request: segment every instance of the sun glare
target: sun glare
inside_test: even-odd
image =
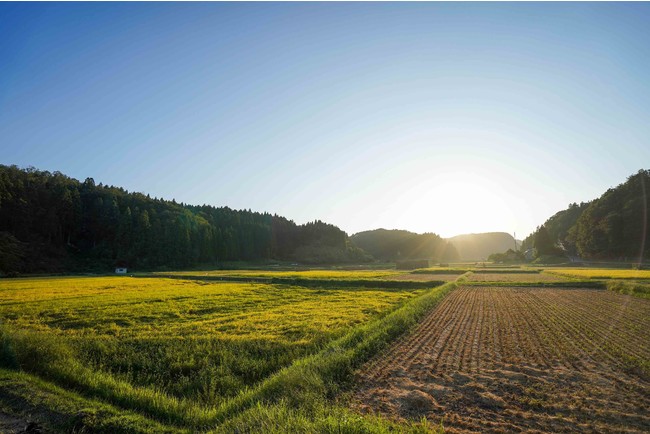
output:
[[[511,222],[513,213],[506,199],[507,195],[499,185],[490,179],[469,172],[457,172],[448,176],[445,180],[430,187],[427,196],[431,199],[426,212],[420,213],[423,217],[419,223],[424,227],[434,227],[443,236],[451,236],[466,233],[474,233],[496,231],[511,231]],[[453,210],[453,212],[441,211],[444,209]]]

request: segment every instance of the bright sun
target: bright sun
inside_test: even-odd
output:
[[[499,185],[489,179],[470,173],[453,173],[443,179],[435,180],[422,188],[414,188],[404,196],[399,205],[402,210],[402,219],[407,219],[415,226],[413,230],[421,232],[434,231],[445,237],[466,233],[473,233],[497,231],[504,231],[511,232],[515,222],[512,205],[508,203],[507,196]]]

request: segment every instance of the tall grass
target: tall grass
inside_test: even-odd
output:
[[[650,283],[644,282],[645,283],[625,281],[615,280],[611,280],[606,283],[607,289],[614,292],[636,296],[636,297],[650,299]]]
[[[70,390],[63,389],[32,375],[12,370],[0,369],[0,396],[2,400],[2,411],[25,421],[39,422],[47,427],[47,432],[82,433],[128,434],[137,433],[181,433],[189,431],[168,426],[144,417],[136,412],[116,407],[97,400],[87,399]]]

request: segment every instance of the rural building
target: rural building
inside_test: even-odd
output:
[[[119,267],[115,269],[115,273],[118,274],[126,274],[127,272],[127,268],[125,267]]]

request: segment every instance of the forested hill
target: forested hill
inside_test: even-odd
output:
[[[354,244],[378,259],[386,261],[392,261],[416,259],[425,259],[433,261],[441,261],[446,262],[458,260],[458,254],[453,246],[437,235],[432,233],[418,234],[403,230],[395,230],[377,229],[353,234],[351,238]]]
[[[628,178],[626,182],[608,190],[599,198],[587,203],[571,204],[568,209],[559,212],[550,218],[523,242],[523,248],[537,247],[534,242],[549,238],[550,249],[558,248],[571,255],[577,255],[586,259],[602,259],[636,261],[641,257],[647,258],[650,253],[650,170],[641,170]]]
[[[458,235],[448,239],[456,248],[462,260],[482,261],[486,260],[489,255],[496,252],[503,252],[509,249],[516,249],[515,240],[512,235],[504,232],[491,232],[487,233],[469,234]]]
[[[98,185],[89,177],[83,183],[59,173],[0,165],[0,273],[64,271],[92,269],[108,269],[119,264],[138,268],[169,267],[186,267],[223,261],[276,259],[306,262],[344,262],[369,260],[368,255],[352,245],[345,232],[335,226],[318,221],[301,225],[277,215],[209,206],[189,206],[126,191],[121,188]]]

